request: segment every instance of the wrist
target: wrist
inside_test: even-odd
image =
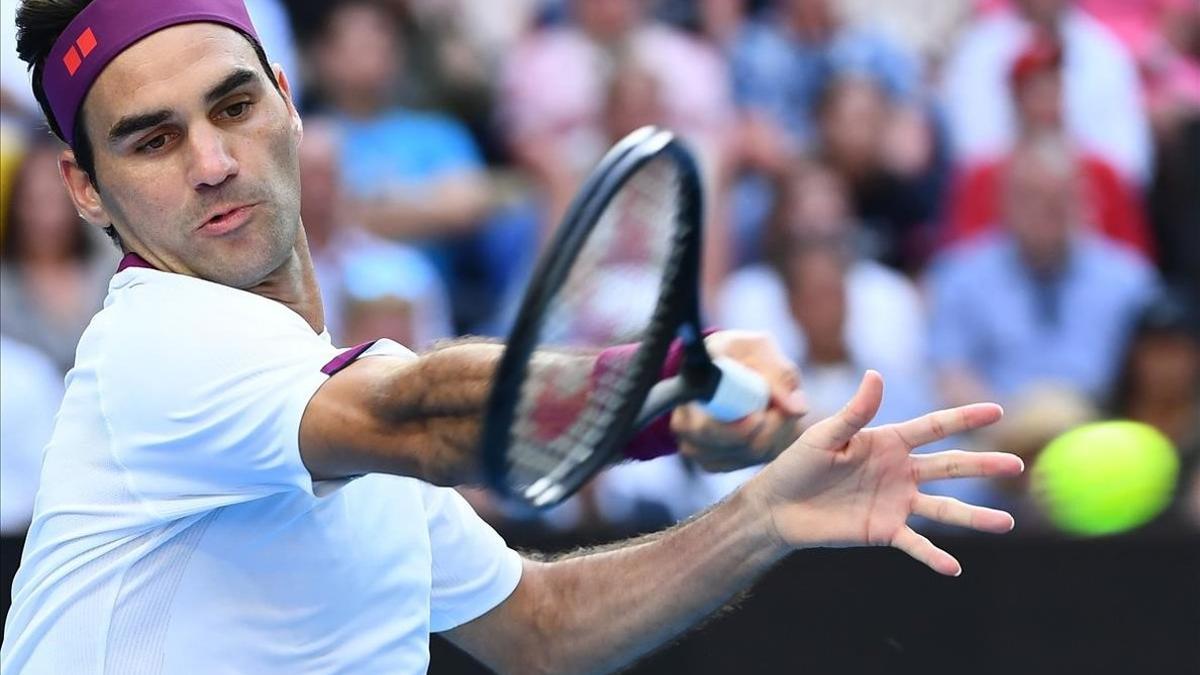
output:
[[[794,548],[784,540],[775,524],[775,516],[769,502],[757,487],[756,481],[750,480],[727,499],[727,506],[735,511],[735,517],[739,523],[738,531],[745,533],[751,542],[751,549],[762,554],[769,565],[790,553]]]
[[[639,461],[644,461],[675,453],[678,449],[678,444],[670,428],[670,414],[665,414],[656,419],[644,428],[637,431],[623,449],[624,458]],[[682,367],[683,357],[683,348],[681,340],[677,339],[672,341],[659,376],[660,381],[677,375]],[[616,364],[625,363],[632,359],[638,348],[637,344],[618,346],[605,350],[601,355],[598,367],[611,368]]]
[[[678,443],[670,427],[670,414],[664,414],[642,429],[637,431],[623,449],[623,458],[632,460],[647,461],[662,456],[673,454],[678,451]],[[597,380],[602,373],[627,365],[634,357],[640,345],[634,344],[619,345],[605,349],[600,354],[593,372],[593,381]],[[684,346],[682,340],[674,339],[670,346],[659,375],[659,381],[677,376],[682,368],[684,359]],[[703,331],[702,335],[706,338],[718,329],[711,328]]]

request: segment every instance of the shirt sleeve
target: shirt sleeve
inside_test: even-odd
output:
[[[132,321],[133,329],[111,329],[98,372],[102,413],[110,429],[114,458],[125,470],[129,488],[156,517],[173,519],[286,491],[313,493],[313,484],[299,453],[299,426],[307,403],[328,377],[322,369],[339,351],[288,308],[244,292],[227,289],[197,293],[182,283],[163,289],[134,289],[110,321]]]
[[[476,514],[463,497],[452,489],[423,484],[425,507],[432,553],[432,576],[430,606],[430,631],[437,632],[448,630],[479,617],[499,604],[511,594],[520,580],[522,563],[518,554],[507,546],[502,538]]]

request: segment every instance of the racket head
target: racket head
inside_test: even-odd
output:
[[[581,187],[552,240],[537,263],[500,362],[486,411],[482,436],[485,476],[489,486],[512,499],[543,509],[569,496],[617,455],[636,430],[635,423],[651,386],[658,381],[670,343],[678,334],[689,344],[687,362],[708,362],[700,335],[698,288],[703,208],[701,182],[694,156],[668,131],[645,126],[626,137],[609,151]],[[557,323],[565,300],[576,294],[582,305],[608,304],[594,295],[628,275],[630,268],[617,267],[617,274],[606,277],[596,259],[603,258],[609,229],[622,216],[652,227],[645,233],[656,252],[634,286],[657,285],[647,307],[622,306],[620,288],[616,294],[617,313],[637,328],[635,335],[587,336],[580,340],[565,339]],[[617,342],[637,344],[613,367],[595,370],[597,352]],[[547,351],[566,342],[570,346],[555,357]]]

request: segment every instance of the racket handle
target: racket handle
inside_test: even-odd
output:
[[[707,402],[698,403],[705,412],[719,422],[732,422],[757,412],[767,410],[770,398],[769,387],[764,379],[757,373],[741,363],[725,357],[720,357],[714,360],[714,364],[721,372],[721,378],[711,399]]]

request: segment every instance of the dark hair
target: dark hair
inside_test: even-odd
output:
[[[23,0],[16,11],[17,43],[18,56],[27,63],[32,75],[32,89],[51,131],[59,138],[66,140],[59,121],[54,118],[42,83],[45,61],[59,36],[69,24],[93,0]],[[74,141],[71,145],[77,163],[87,174],[93,185],[97,185],[94,151],[84,125],[81,106],[74,119],[68,122],[74,126]],[[262,46],[253,37],[241,31],[237,31],[250,42],[267,76],[278,92],[279,86]],[[109,225],[104,230],[119,246],[120,242],[113,226]]]
[[[1200,346],[1200,310],[1190,303],[1187,295],[1179,288],[1168,287],[1161,290],[1149,300],[1135,320],[1133,329],[1127,339],[1124,354],[1121,360],[1115,384],[1109,395],[1108,406],[1111,413],[1120,416],[1128,413],[1133,393],[1134,369],[1134,352],[1140,341],[1147,337],[1157,335],[1172,335],[1188,337],[1194,343]],[[1200,393],[1200,383],[1197,383],[1197,392]]]
[[[56,155],[61,146],[48,137],[44,137],[26,150],[14,177],[10,192],[11,198],[7,206],[6,223],[0,248],[0,258],[8,262],[18,262],[24,257],[27,247],[27,241],[31,234],[26,223],[21,220],[17,204],[21,200],[20,196],[27,190],[31,174],[35,167],[31,161],[38,153],[48,153]],[[75,226],[73,243],[69,255],[77,261],[86,261],[94,251],[94,241],[85,228],[83,223],[72,218]]]

